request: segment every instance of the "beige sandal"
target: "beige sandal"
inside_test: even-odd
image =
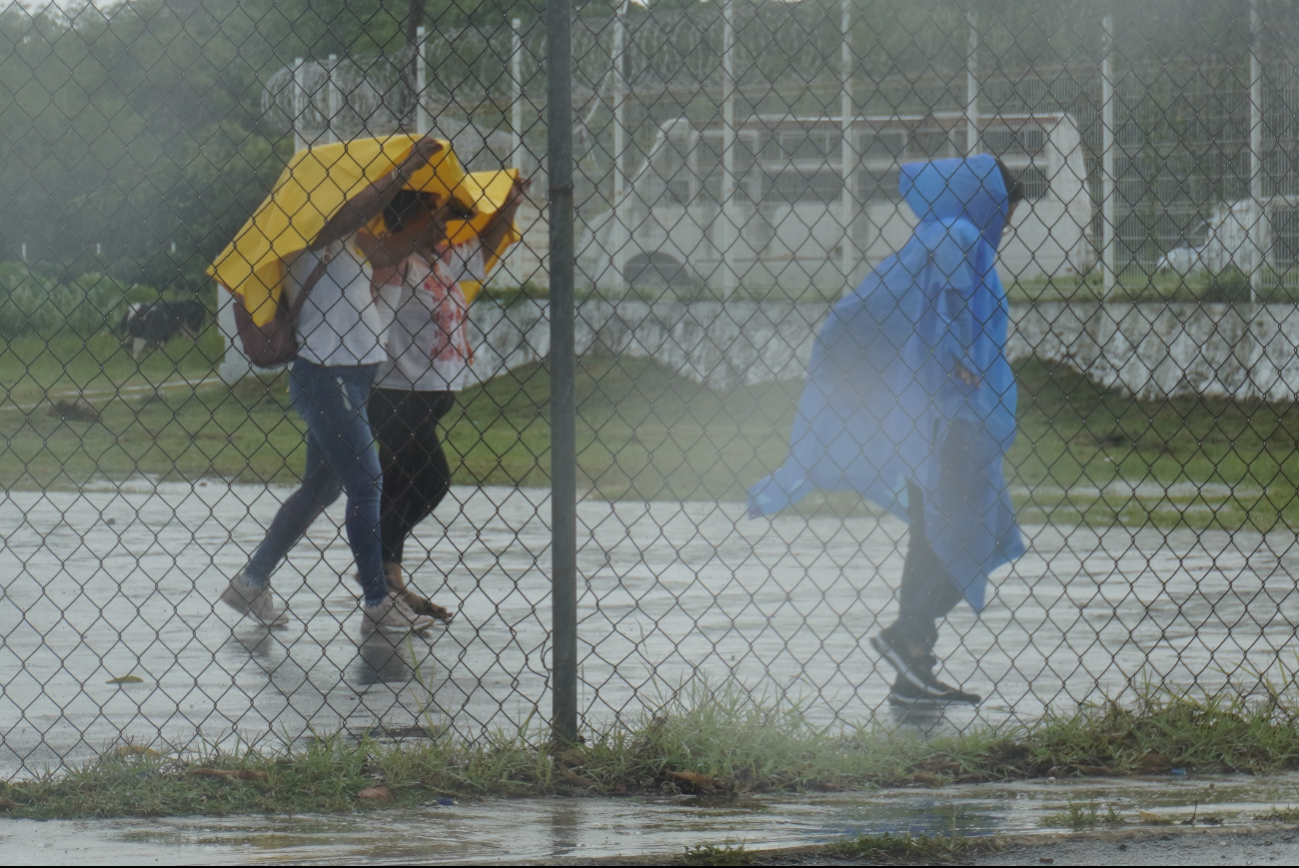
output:
[[[445,623],[450,623],[454,617],[454,613],[407,588],[401,564],[392,562],[384,564],[384,571],[388,589],[400,595],[415,614],[430,617]]]

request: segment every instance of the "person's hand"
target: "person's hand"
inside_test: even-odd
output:
[[[443,150],[443,143],[432,137],[424,137],[416,141],[410,152],[398,167],[398,171],[409,179],[410,175],[427,165],[435,156]]]
[[[532,182],[530,178],[520,175],[515,181],[508,194],[502,209],[511,212],[517,209],[526,197],[527,192]]]
[[[961,364],[957,362],[954,373],[959,382],[966,386],[971,387],[977,387],[980,381],[978,376]]]

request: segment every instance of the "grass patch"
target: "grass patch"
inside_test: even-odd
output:
[[[1299,825],[1299,807],[1287,806],[1283,808],[1275,806],[1265,811],[1254,813],[1254,819],[1263,822],[1272,822],[1290,825]]]
[[[1155,694],[1124,706],[1111,703],[1013,728],[993,728],[932,740],[880,726],[820,728],[810,725],[796,706],[765,703],[735,684],[716,688],[694,682],[674,699],[639,721],[588,733],[584,744],[556,747],[534,733],[501,734],[469,744],[442,733],[424,741],[397,743],[335,735],[278,751],[208,752],[165,755],[133,746],[113,750],[86,766],[29,780],[0,783],[0,812],[23,817],[114,817],[207,814],[338,812],[387,805],[423,805],[438,799],[567,795],[656,795],[676,793],[712,799],[767,792],[838,791],[874,786],[939,786],[960,782],[1001,781],[1055,775],[1167,774],[1173,765],[1202,773],[1243,772],[1260,773],[1299,769],[1299,714],[1274,702],[1251,703],[1242,698],[1201,701]],[[1064,825],[1083,827],[1110,821],[1095,805],[1079,805]]]
[[[899,834],[866,834],[829,845],[826,849],[826,854],[845,859],[863,859],[872,863],[935,864],[961,861],[982,853],[997,852],[1004,848],[995,838],[976,838],[961,836],[954,833],[950,836]]]
[[[1066,810],[1046,816],[1040,821],[1040,825],[1052,828],[1066,828],[1074,830],[1092,829],[1098,826],[1122,826],[1125,822],[1124,817],[1110,804],[1102,814],[1101,808],[1093,799],[1084,804],[1069,799]]]
[[[1017,365],[1020,390],[1019,435],[1005,467],[1024,521],[1039,522],[1238,528],[1299,527],[1299,405],[1196,398],[1141,402],[1102,388],[1064,367],[1029,361]],[[73,488],[99,477],[120,480],[144,473],[165,480],[214,476],[246,482],[297,482],[305,456],[301,422],[289,409],[285,376],[154,393],[151,386],[182,376],[197,380],[209,375],[220,344],[211,330],[196,342],[176,341],[136,363],[106,334],[88,340],[19,338],[0,351],[0,374],[9,401],[0,405],[0,484],[7,488]],[[648,359],[582,358],[578,370],[578,471],[587,496],[613,500],[743,500],[749,485],[783,462],[801,382],[770,383],[719,392],[672,373]],[[464,392],[445,421],[448,450],[457,484],[549,485],[549,376],[544,365],[528,365]],[[48,396],[79,392],[101,413],[101,423],[64,422],[46,414]],[[858,496],[842,494],[810,496],[802,510],[846,516],[870,512]]]
[[[721,845],[705,844],[686,848],[684,854],[678,859],[678,864],[692,866],[745,866],[755,864],[755,854],[747,850],[743,844],[725,843]]]

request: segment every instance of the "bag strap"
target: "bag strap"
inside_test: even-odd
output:
[[[327,251],[320,256],[315,267],[300,287],[297,295],[289,309],[289,321],[295,324],[302,307],[311,291],[324,274],[333,257],[333,253]]]

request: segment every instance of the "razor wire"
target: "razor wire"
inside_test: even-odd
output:
[[[1299,381],[1296,11],[1282,2],[1026,3],[823,0],[584,6],[570,20],[575,311],[569,323],[552,290],[552,97],[545,20],[449,9],[407,44],[402,23],[343,4],[289,5],[226,0],[199,9],[166,2],[0,11],[0,81],[15,96],[0,120],[12,157],[0,169],[9,207],[0,219],[0,332],[4,334],[0,533],[0,778],[83,761],[119,744],[179,748],[298,742],[329,731],[383,738],[484,738],[503,729],[545,740],[557,646],[576,647],[576,670],[558,687],[575,692],[580,733],[641,720],[672,698],[733,683],[827,725],[882,720],[927,731],[1017,720],[1143,689],[1265,692],[1294,689],[1296,453],[1290,430]],[[241,353],[232,299],[205,271],[300,150],[410,131],[444,138],[468,172],[517,167],[534,179],[511,247],[468,310],[473,366],[441,425],[453,487],[408,542],[411,586],[458,613],[451,623],[397,642],[363,634],[341,500],[293,548],[270,585],[297,620],[285,630],[249,625],[219,602],[304,473],[305,444],[284,373],[256,371]],[[834,306],[907,245],[918,222],[903,194],[904,165],[978,154],[1000,157],[1027,197],[998,252],[1021,429],[1003,468],[1028,552],[993,575],[981,614],[959,605],[940,625],[935,672],[985,696],[981,705],[915,713],[874,639],[895,619],[913,535],[904,520],[849,491],[818,491],[772,518],[747,517],[747,489],[784,462],[818,332]],[[576,634],[554,634],[555,508],[575,520]],[[552,500],[552,396],[571,390],[576,500]],[[576,368],[553,365],[551,325],[571,326]],[[156,310],[160,331],[136,326]]]

